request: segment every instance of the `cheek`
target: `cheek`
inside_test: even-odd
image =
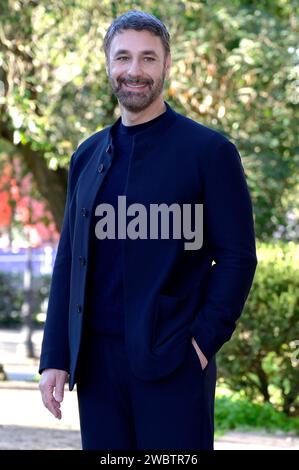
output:
[[[126,70],[124,66],[118,66],[116,67],[112,67],[110,70],[110,75],[114,80],[117,79],[126,74]]]

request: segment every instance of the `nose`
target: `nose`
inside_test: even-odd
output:
[[[129,66],[127,73],[132,76],[136,76],[140,75],[141,71],[140,62],[137,58],[131,60]]]

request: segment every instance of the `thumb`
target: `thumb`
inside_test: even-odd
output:
[[[58,376],[56,381],[55,392],[55,397],[56,401],[61,402],[63,401],[64,393],[64,385],[65,381],[63,376]]]

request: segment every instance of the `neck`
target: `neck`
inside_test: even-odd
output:
[[[165,112],[166,108],[164,101],[162,96],[159,96],[157,100],[152,103],[145,109],[139,112],[134,112],[126,110],[120,103],[120,107],[122,123],[127,126],[131,126],[143,123],[151,120],[157,117],[164,112]]]

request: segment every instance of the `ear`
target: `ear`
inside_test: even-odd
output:
[[[167,80],[169,77],[172,64],[172,58],[170,53],[169,52],[166,58],[165,65],[165,74]]]

